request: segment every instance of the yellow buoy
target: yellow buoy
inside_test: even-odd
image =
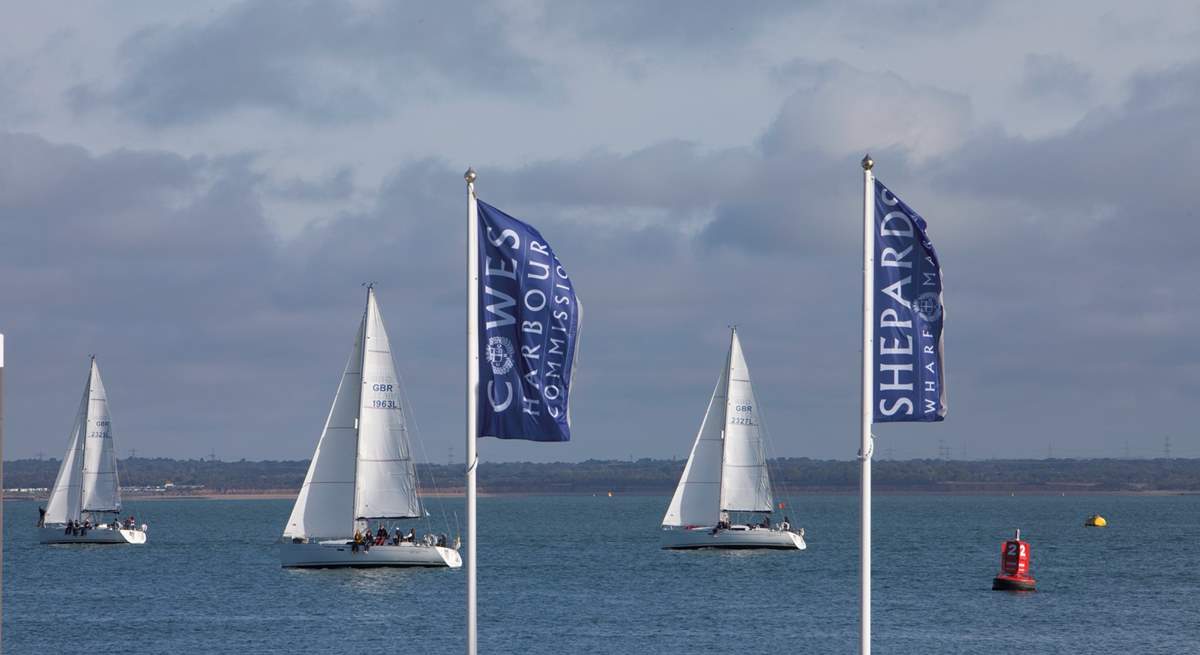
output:
[[[1106,527],[1107,523],[1106,519],[1100,515],[1096,514],[1088,518],[1085,522],[1084,527]]]

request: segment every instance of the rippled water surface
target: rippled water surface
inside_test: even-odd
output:
[[[178,653],[356,652],[462,653],[465,578],[461,570],[282,570],[273,546],[291,507],[289,500],[131,501],[125,506],[152,527],[146,546],[38,546],[34,536],[35,503],[15,500],[4,504],[3,647],[4,653],[80,653],[85,642],[116,642],[109,652]],[[658,527],[667,497],[509,497],[480,499],[480,653],[857,652],[857,497],[815,495],[796,497],[788,514],[807,530],[807,552],[668,552],[658,549]],[[875,500],[874,653],[1200,653],[1200,497],[879,496]],[[1031,543],[1039,592],[1030,595],[990,591],[1002,541],[1016,526]],[[1094,511],[1106,515],[1112,527],[1086,530],[1081,522]],[[451,525],[462,502],[445,501]],[[444,530],[439,512],[433,528]]]

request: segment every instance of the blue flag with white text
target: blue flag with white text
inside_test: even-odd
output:
[[[943,348],[943,329],[944,315],[941,268],[932,244],[926,236],[926,221],[876,179],[875,190],[874,348],[874,422],[930,422],[943,420],[947,411]]]
[[[477,201],[479,224],[478,350],[479,354],[479,436],[542,441],[569,441],[570,435],[568,400],[581,312],[570,278],[550,247],[536,229],[483,202]]]

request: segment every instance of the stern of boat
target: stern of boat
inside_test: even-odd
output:
[[[445,563],[446,566],[450,568],[460,568],[462,565],[462,559],[460,553],[454,549],[446,547],[435,546],[434,547]]]
[[[146,532],[142,530],[126,529],[120,529],[119,532],[127,543],[140,545],[141,544],[145,544],[147,540],[147,536]]]
[[[146,540],[146,533],[141,530],[120,529],[114,530],[105,526],[89,529],[86,535],[67,534],[64,526],[46,526],[38,528],[39,543],[44,544],[144,544]]]

